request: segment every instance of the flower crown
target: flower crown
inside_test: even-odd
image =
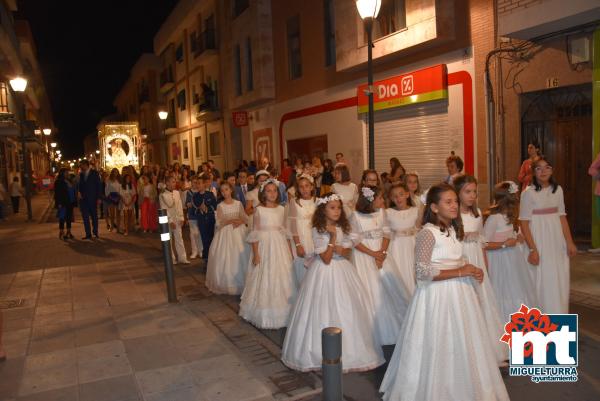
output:
[[[341,201],[341,197],[338,195],[336,194],[332,194],[326,197],[318,198],[315,200],[316,206],[329,203],[331,201]]]
[[[311,175],[304,173],[301,174],[297,176],[297,180],[303,179],[307,179],[311,184],[314,184],[314,179]]]
[[[278,187],[279,187],[279,183],[276,179],[272,178],[270,178],[266,180],[260,185],[260,192],[263,192],[266,185],[270,184],[274,184]]]
[[[515,194],[519,192],[519,188],[517,184],[515,182],[511,181],[506,181],[504,182],[509,184],[509,187],[508,192],[511,194]]]
[[[363,187],[361,190],[363,197],[365,197],[369,202],[373,202],[375,194],[375,193],[371,188],[367,187]]]

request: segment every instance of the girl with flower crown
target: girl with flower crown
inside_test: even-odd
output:
[[[407,306],[408,294],[398,274],[398,269],[392,256],[388,254],[388,248],[390,241],[391,231],[386,218],[382,189],[374,186],[363,186],[360,192],[355,211],[350,218],[352,229],[351,237],[355,247],[352,255],[354,264],[373,306],[376,336],[382,345],[388,345],[395,344]]]
[[[244,290],[242,294],[239,315],[257,327],[264,329],[277,329],[287,326],[290,311],[296,299],[297,283],[293,268],[292,256],[287,238],[285,211],[284,207],[280,205],[280,194],[277,181],[272,179],[268,179],[259,186],[259,196],[260,204],[255,210],[253,215],[254,225],[246,240],[252,245],[252,257],[250,261]]]
[[[298,294],[298,299],[293,308],[282,351],[282,361],[291,368],[302,371],[317,370],[322,367],[321,329],[332,326],[341,328],[344,336],[342,354],[344,372],[371,370],[385,362],[373,329],[372,307],[368,296],[355,269],[347,259],[353,246],[350,236],[350,226],[343,210],[341,199],[338,195],[329,193],[316,200],[317,207],[312,218],[312,237],[316,256],[311,263]]]
[[[453,186],[443,183],[431,187],[427,194],[422,230],[416,235],[415,256],[415,266],[418,285],[409,307],[392,357],[380,387],[384,401],[408,400],[415,401],[446,400],[497,401],[508,401],[509,399],[494,353],[490,346],[482,310],[473,282],[481,283],[484,278],[482,269],[464,262],[462,247],[463,231],[460,214],[458,196]]]
[[[314,253],[312,234],[311,220],[315,209],[315,186],[313,176],[306,174],[301,174],[296,180],[294,185],[295,191],[295,197],[290,199],[288,206],[288,223],[290,234],[291,247],[294,259],[294,268],[298,284],[301,283],[308,265]]]
[[[510,318],[510,314],[517,312],[522,304],[530,307],[539,307],[534,286],[528,268],[521,244],[523,241],[518,234],[519,227],[518,218],[518,208],[519,204],[517,183],[506,181],[496,185],[493,193],[494,203],[486,212],[487,217],[483,229],[483,233],[486,243],[486,249],[489,277],[499,302],[502,318],[507,322]]]
[[[553,168],[545,157],[541,157],[532,164],[533,173],[532,184],[523,192],[520,202],[520,214],[519,218],[525,239],[529,248],[528,262],[534,272],[536,292],[543,313],[550,314],[568,314],[570,281],[569,274],[570,265],[569,258],[577,255],[577,250],[571,234],[566,214],[562,187],[557,183],[553,176]]]
[[[510,319],[510,315],[501,315],[497,298],[487,274],[486,262],[483,249],[485,242],[483,235],[483,223],[481,210],[477,206],[477,180],[471,175],[459,175],[454,179],[453,184],[459,197],[460,213],[464,231],[463,248],[463,256],[467,262],[482,269],[484,277],[482,284],[474,284],[483,313],[483,317],[487,329],[490,346],[494,351],[498,365],[503,367],[507,358],[506,346],[498,340],[504,333],[504,323]]]

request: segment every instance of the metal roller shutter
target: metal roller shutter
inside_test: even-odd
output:
[[[415,171],[419,174],[421,185],[424,189],[443,180],[447,175],[445,160],[450,154],[453,139],[448,131],[448,103],[444,102],[434,102],[416,106],[403,107],[391,110],[384,110],[375,112],[375,166],[378,172],[390,171],[389,162],[390,158],[397,157],[408,172]]]

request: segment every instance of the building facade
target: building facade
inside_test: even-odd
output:
[[[0,1],[0,181],[5,187],[15,176],[23,180],[23,161],[27,162],[31,168],[32,177],[43,177],[50,168],[50,144],[53,140],[53,136],[44,136],[43,131],[44,127],[56,133],[52,118],[51,109],[37,60],[35,44],[28,22],[20,20],[15,21],[13,15],[17,10],[17,5],[15,1]],[[28,81],[28,85],[19,102],[10,88],[9,80],[17,76],[24,76]],[[22,149],[18,122],[19,114],[25,122],[23,128],[26,135],[26,151],[24,157]],[[23,104],[23,109],[19,112],[17,104]]]

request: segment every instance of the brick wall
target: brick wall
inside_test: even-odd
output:
[[[498,15],[501,16],[507,15],[517,10],[522,9],[536,5],[543,2],[543,0],[498,0],[497,5],[498,11]]]

